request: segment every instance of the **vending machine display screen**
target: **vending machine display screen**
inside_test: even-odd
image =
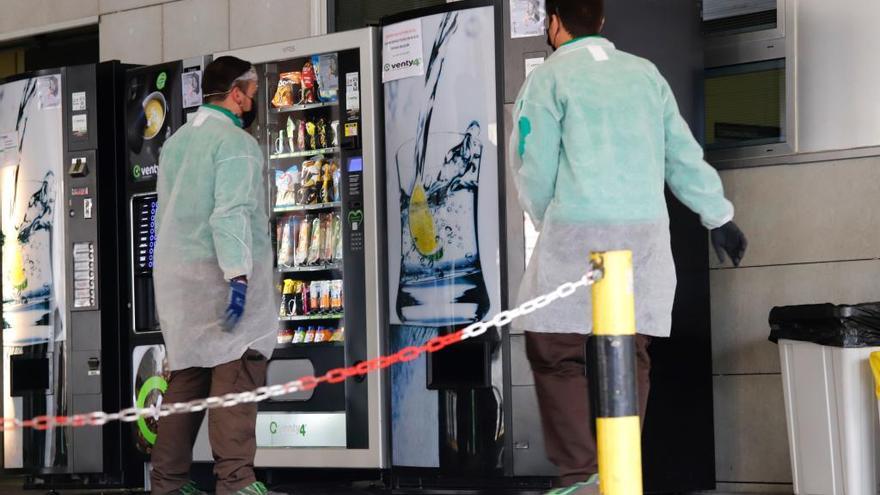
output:
[[[347,164],[348,162],[348,169],[349,173],[355,173],[363,171],[363,161],[362,157],[353,157],[348,159]]]
[[[132,209],[134,260],[135,273],[139,275],[152,272],[154,261],[154,253],[156,238],[155,224],[158,201],[157,195],[152,194],[133,198]]]

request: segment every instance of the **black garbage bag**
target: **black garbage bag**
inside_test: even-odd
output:
[[[880,346],[880,301],[855,305],[818,304],[775,307],[770,311],[769,320],[771,331],[769,340],[775,343],[782,339],[810,342],[823,345],[846,348],[856,348]]]

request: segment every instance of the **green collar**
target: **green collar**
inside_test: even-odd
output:
[[[225,115],[230,118],[235,125],[240,128],[242,127],[242,123],[241,119],[229,110],[223,107],[211,104],[204,104],[202,107],[211,109],[219,112]]]
[[[560,48],[567,45],[572,44],[585,39],[592,38],[599,38],[603,39],[605,38],[601,35],[597,34],[593,35],[585,36],[574,38],[560,45]]]

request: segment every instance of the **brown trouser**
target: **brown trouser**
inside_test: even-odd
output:
[[[598,461],[594,425],[595,421],[591,413],[591,402],[586,357],[586,345],[590,336],[577,334],[526,332],[526,350],[534,375],[545,441],[545,447],[548,457],[560,470],[560,485],[566,486],[589,479],[591,475],[598,472]],[[637,335],[636,342],[637,380],[640,418],[644,421],[650,383],[650,357],[647,351],[652,337]]]
[[[257,412],[257,404],[246,404],[227,408],[211,409],[208,414],[209,438],[215,463],[214,472],[217,479],[216,494],[225,495],[240,490],[256,481],[253,466],[256,449],[255,427]],[[241,359],[210,368],[191,368],[172,372],[163,401],[167,403],[184,402],[196,399],[246,391],[265,385],[267,361],[258,351],[248,350]],[[152,452],[152,471],[151,476],[152,494],[159,495],[174,493],[189,481],[193,446],[206,412],[202,412],[168,416],[159,420],[157,440]]]

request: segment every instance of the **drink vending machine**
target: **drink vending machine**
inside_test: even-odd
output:
[[[124,398],[123,407],[157,405],[167,386],[168,372],[161,332],[156,311],[152,274],[155,239],[155,219],[158,203],[156,184],[159,168],[159,156],[164,143],[201,104],[201,77],[207,58],[199,57],[128,70],[125,78],[123,99],[126,135],[125,160],[120,179],[123,185],[122,209],[124,216],[121,223],[123,283],[120,288],[120,302],[125,346],[122,387]],[[134,423],[126,424],[123,434],[126,470],[140,482],[147,478],[145,465],[156,439],[156,419],[143,418]]]
[[[20,75],[0,83],[0,225],[2,229],[3,371],[3,416],[21,419],[119,410],[124,402],[120,390],[121,323],[117,297],[121,281],[118,227],[121,221],[118,173],[123,160],[123,115],[120,105],[126,66],[114,61],[100,64],[77,66]],[[43,487],[117,485],[123,481],[121,424],[113,423],[100,427],[10,430],[3,432],[3,472],[29,475],[27,485]]]
[[[382,19],[385,147],[386,151],[386,193],[389,337],[391,352],[425,344],[433,337],[452,333],[475,322],[490,320],[504,305],[502,261],[506,255],[501,236],[503,191],[503,141],[501,122],[498,27],[500,11],[495,2],[470,0],[408,12]],[[502,473],[509,419],[506,415],[509,376],[504,347],[507,335],[493,328],[484,335],[390,369],[392,458],[398,485],[417,484],[434,475],[487,479]]]
[[[377,30],[371,28],[238,50],[213,56],[231,55],[254,63],[259,75],[259,117],[251,129],[264,150],[272,221],[269,227],[274,240],[279,296],[277,346],[268,364],[268,384],[279,384],[309,375],[319,376],[330,370],[377,358],[384,350],[382,225],[382,150],[377,72]],[[386,468],[383,376],[378,373],[337,384],[323,384],[312,391],[279,397],[260,403],[256,429],[258,467]],[[195,451],[196,461],[212,461],[204,424]]]

